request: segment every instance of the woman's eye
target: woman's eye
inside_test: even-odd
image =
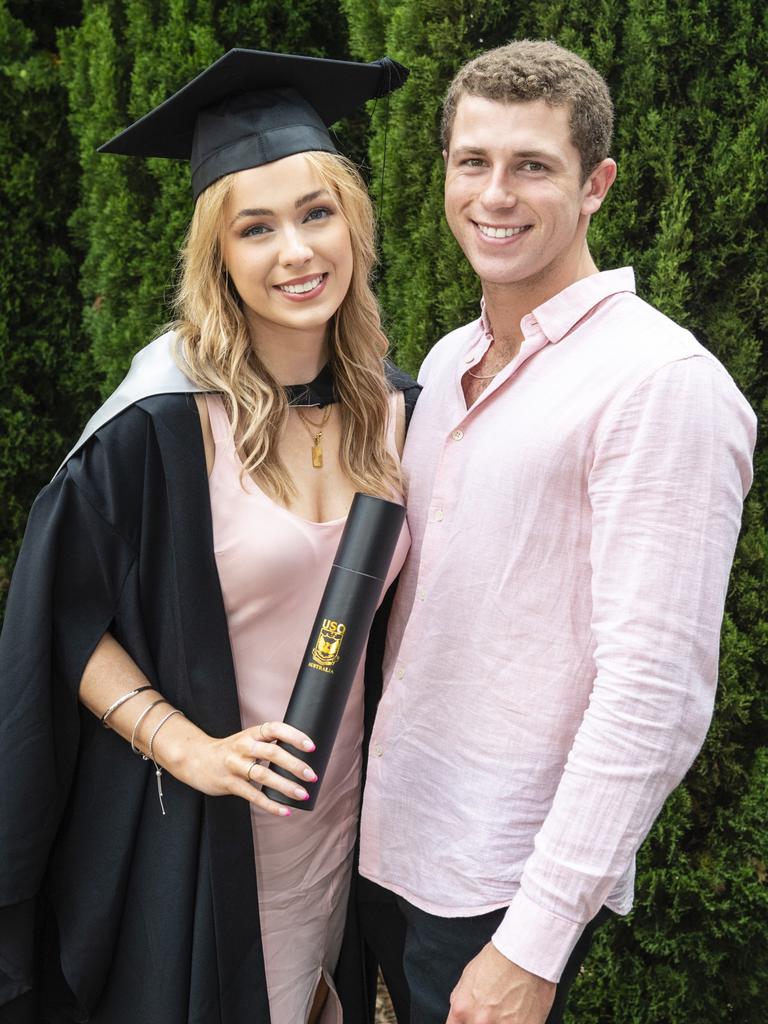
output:
[[[241,237],[257,237],[267,233],[270,229],[264,224],[255,224],[244,228],[241,232]]]
[[[306,214],[305,221],[322,220],[332,215],[333,211],[326,207],[319,207],[313,208]]]

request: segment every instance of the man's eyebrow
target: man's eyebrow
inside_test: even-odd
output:
[[[524,149],[526,150],[515,151],[512,155],[512,159],[525,159],[530,160],[545,161],[550,163],[561,164],[562,160],[555,153],[539,149]],[[451,156],[487,156],[488,150],[480,147],[466,146],[459,146],[451,151]]]
[[[463,146],[452,149],[451,153],[452,155],[461,154],[484,155],[487,151],[484,149],[479,147]]]
[[[563,162],[560,157],[550,151],[532,149],[534,150],[526,150],[518,152],[514,155],[518,158],[531,160],[542,161],[559,164]]]
[[[237,220],[248,217],[267,217],[274,216],[274,211],[266,208],[245,208],[238,212],[231,222],[231,227]],[[302,196],[295,201],[295,208],[298,209],[320,197],[328,194],[328,190],[324,188],[320,189]]]

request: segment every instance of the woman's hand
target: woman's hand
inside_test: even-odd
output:
[[[293,799],[308,799],[308,794],[302,783],[317,781],[316,774],[304,762],[276,745],[275,740],[285,741],[297,749],[314,750],[316,746],[308,736],[283,722],[266,722],[221,739],[212,738],[183,718],[175,716],[158,732],[153,751],[157,761],[179,780],[208,795],[236,795],[274,815],[284,817],[291,815],[291,809],[267,798],[257,786],[267,785]],[[292,781],[271,770],[273,765],[286,769],[295,777]]]

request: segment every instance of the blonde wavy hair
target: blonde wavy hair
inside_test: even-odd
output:
[[[170,326],[177,334],[184,372],[201,388],[222,393],[243,466],[243,478],[250,473],[266,491],[286,505],[296,493],[295,484],[278,454],[278,444],[289,410],[284,391],[257,356],[258,338],[251,338],[239,297],[228,276],[221,248],[225,209],[235,175],[227,175],[200,194],[181,254],[181,272],[174,305],[177,318]],[[338,394],[342,426],[340,460],[343,470],[357,490],[387,498],[401,486],[400,467],[387,446],[390,386],[385,376],[384,359],[389,346],[381,327],[379,306],[369,283],[375,261],[374,214],[368,191],[355,165],[340,155],[312,152],[303,154],[326,188],[335,195],[350,233],[354,267],[348,292],[328,327],[329,360]]]

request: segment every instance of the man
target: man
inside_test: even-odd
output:
[[[607,909],[625,915],[631,908],[635,854],[670,791],[679,783],[702,744],[712,711],[724,598],[745,495],[750,484],[755,417],[724,369],[690,334],[636,297],[631,268],[598,273],[587,244],[587,229],[614,181],[617,166],[609,156],[613,110],[605,82],[585,61],[551,43],[522,41],[483,54],[458,71],[444,104],[445,209],[449,225],[483,286],[482,318],[444,337],[421,368],[422,391],[405,450],[413,547],[394,605],[383,675],[386,688],[374,727],[363,816],[361,873],[397,894],[408,923],[405,957],[415,1024],[550,1024],[562,1020],[567,990]]]

